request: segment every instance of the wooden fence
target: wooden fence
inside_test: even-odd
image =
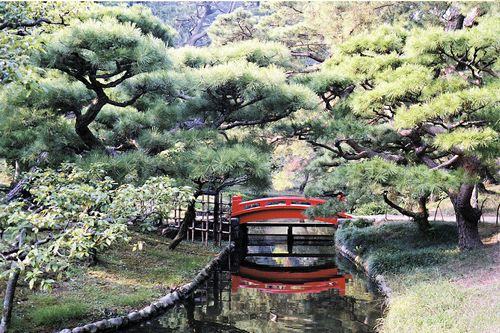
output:
[[[207,245],[210,243],[220,246],[223,241],[231,241],[231,197],[222,193],[215,195],[202,195],[197,198],[195,208],[196,214],[196,218],[188,227],[186,237],[187,241],[200,241]],[[172,212],[167,222],[168,226],[178,229],[185,215],[187,207],[179,207]]]

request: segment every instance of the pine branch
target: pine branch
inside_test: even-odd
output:
[[[9,29],[11,29],[26,28],[39,26],[43,24],[56,25],[68,26],[69,25],[65,23],[63,16],[61,16],[61,21],[59,22],[55,22],[47,18],[39,18],[34,20],[30,20],[14,22],[4,22],[0,23],[0,30]]]
[[[387,204],[392,208],[396,210],[402,214],[406,216],[408,216],[414,218],[418,215],[417,214],[411,211],[407,210],[400,206],[395,203],[389,199],[387,195],[388,193],[388,191],[384,191],[383,194],[383,198],[386,204]]]
[[[306,57],[314,60],[320,63],[323,63],[326,59],[310,51],[292,51],[291,54],[295,57]]]
[[[460,157],[459,155],[454,155],[452,158],[447,161],[440,164],[430,169],[432,170],[436,170],[446,168],[451,166],[456,162],[457,162]]]
[[[133,104],[141,97],[146,93],[143,91],[141,91],[141,92],[135,95],[130,99],[126,101],[122,102],[115,101],[110,99],[108,99],[107,103],[112,105],[120,107],[124,107],[129,106]]]

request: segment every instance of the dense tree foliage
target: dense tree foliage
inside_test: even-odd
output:
[[[462,178],[460,185],[430,176],[421,178],[422,186],[442,186],[454,205],[460,232],[459,244],[463,249],[480,245],[477,226],[481,211],[470,204],[473,186],[495,172],[492,167],[498,154],[498,100],[496,67],[498,63],[498,19],[486,14],[475,27],[446,31],[441,28],[419,28],[410,30],[396,26],[383,26],[373,31],[353,37],[340,45],[331,60],[327,61],[320,72],[297,78],[301,82],[306,83],[320,95],[328,112],[321,114],[321,121],[313,121],[309,124],[291,124],[297,134],[317,147],[325,148],[338,163],[350,162],[353,168],[359,168],[357,161],[376,158],[400,165],[404,171],[404,175],[411,175],[413,166],[423,165],[432,171],[437,170],[449,173],[454,178]],[[384,200],[402,213],[403,208],[384,195]],[[432,191],[424,191],[416,202],[425,202]],[[387,165],[379,164],[381,175],[387,170]],[[338,170],[332,173],[332,177],[341,177]]]
[[[496,4],[396,3],[277,2],[251,3],[206,1],[163,6],[157,3],[121,5],[45,3],[0,3],[0,83],[0,156],[16,173],[26,172],[0,212],[0,265],[9,282],[2,327],[7,325],[17,279],[22,272],[31,286],[47,288],[71,266],[125,238],[128,225],[151,231],[180,203],[188,209],[172,247],[181,241],[195,215],[195,199],[203,194],[217,194],[232,187],[261,193],[273,184],[278,191],[297,187],[309,194],[336,197],[347,193],[347,201],[332,200],[313,214],[330,214],[341,209],[363,213],[383,212],[386,206],[415,220],[422,232],[429,231],[429,201],[450,197],[456,214],[461,249],[481,246],[477,226],[482,210],[472,202],[474,190],[485,181],[496,181],[499,150],[498,11]]]
[[[29,52],[36,50],[40,47],[40,36],[44,34],[50,33],[68,25],[72,18],[82,11],[89,8],[91,4],[78,3],[70,4],[62,2],[52,2],[48,3],[19,1],[20,2],[0,2],[0,83],[16,81],[20,81],[27,85],[32,79],[30,67]]]

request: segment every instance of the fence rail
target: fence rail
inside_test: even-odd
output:
[[[207,245],[211,242],[215,245],[221,246],[222,241],[231,241],[231,201],[229,196],[220,193],[216,195],[203,195],[197,198],[195,205],[195,218],[187,228],[186,237],[187,241],[200,241]],[[172,211],[166,222],[167,225],[176,229],[180,228],[180,226],[187,210],[187,207],[178,207]]]

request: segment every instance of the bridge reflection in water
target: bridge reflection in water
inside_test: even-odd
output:
[[[220,269],[180,307],[175,308],[159,318],[137,327],[128,328],[127,333],[148,332],[241,332],[262,333],[285,332],[372,332],[377,318],[381,317],[380,300],[377,295],[371,292],[367,281],[350,267],[336,258],[333,241],[333,230],[327,229],[295,228],[292,247],[285,227],[267,227],[260,229],[256,228],[249,236],[246,248],[233,256],[227,266]]]

